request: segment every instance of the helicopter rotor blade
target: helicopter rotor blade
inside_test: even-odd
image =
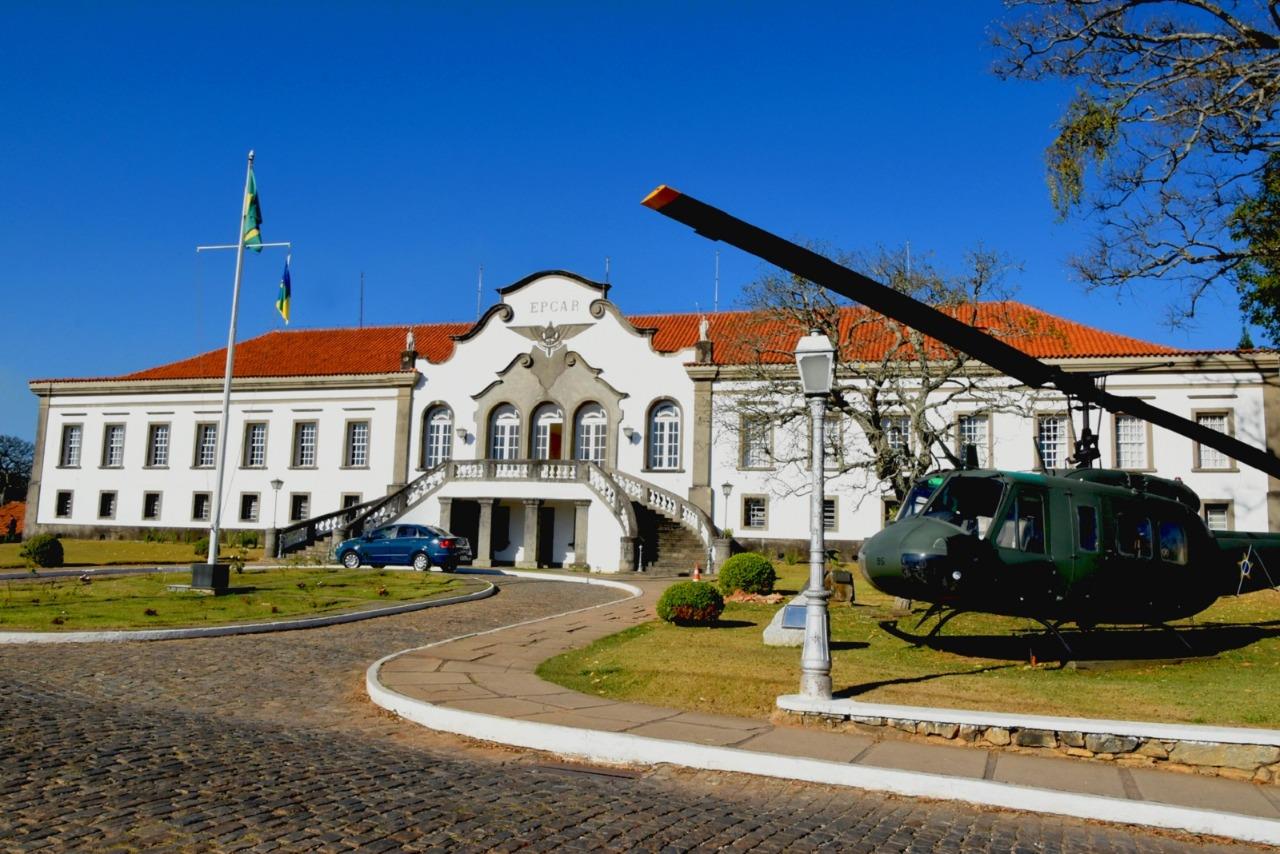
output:
[[[1111,412],[1133,415],[1219,451],[1249,466],[1280,479],[1280,458],[1240,440],[1134,398],[1108,393],[1098,388],[1088,374],[1074,374],[1041,361],[984,332],[825,257],[663,184],[645,198],[641,204],[688,226],[709,239],[724,242],[910,326],[1033,388],[1053,385],[1068,396],[1088,401]]]

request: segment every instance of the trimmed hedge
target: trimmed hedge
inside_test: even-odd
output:
[[[48,568],[55,568],[63,566],[64,560],[64,551],[60,540],[52,534],[37,534],[26,541],[20,551],[20,556],[37,567]]]
[[[748,593],[766,595],[772,593],[777,577],[773,564],[763,555],[755,552],[745,552],[729,557],[719,569],[719,584],[721,592],[727,595],[739,590]]]
[[[675,583],[664,591],[657,604],[657,614],[662,620],[680,625],[707,625],[715,623],[724,609],[724,599],[711,583],[689,581]]]

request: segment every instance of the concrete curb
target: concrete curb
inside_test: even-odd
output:
[[[366,671],[366,690],[373,703],[415,723],[444,732],[606,764],[666,764],[708,770],[723,771],[849,787],[872,791],[1131,825],[1163,828],[1280,846],[1280,821],[1203,809],[1019,786],[996,782],[850,764],[677,741],[513,719],[435,705],[397,693],[382,684],[378,673],[384,664],[406,654],[468,638],[513,628],[509,626],[461,636],[388,655],[373,663]],[[503,574],[599,584],[642,592],[626,583],[512,571]],[[513,625],[525,625],[566,616],[559,614]]]
[[[149,630],[129,630],[86,632],[0,632],[0,644],[59,644],[170,640],[279,632],[328,626],[354,622],[487,598],[496,592],[496,587],[490,582],[484,589],[468,594],[361,611],[294,620],[285,620],[259,623]]]
[[[904,706],[861,702],[849,700],[819,700],[796,695],[784,695],[777,698],[777,707],[786,711],[865,718],[882,718],[980,726],[1106,734],[1145,738],[1210,743],[1280,746],[1280,730],[1242,727],[1226,727],[1134,721],[1013,714],[973,710]]]

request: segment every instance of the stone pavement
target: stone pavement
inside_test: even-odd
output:
[[[653,617],[653,606],[665,582],[639,581],[643,596],[548,620],[464,638],[390,657],[370,674],[370,682],[423,705],[426,725],[452,727],[449,710],[495,716],[504,720],[558,725],[577,729],[586,737],[593,733],[616,733],[695,745],[726,747],[761,754],[760,767],[780,761],[762,755],[807,758],[861,767],[941,775],[959,783],[984,781],[1045,790],[1063,800],[1072,793],[1122,800],[1117,812],[1126,816],[1138,804],[1218,811],[1238,817],[1231,825],[1249,817],[1280,822],[1280,787],[1065,758],[1037,757],[977,747],[957,747],[777,725],[762,720],[679,711],[640,703],[619,702],[566,690],[534,675],[538,663]],[[508,738],[513,726],[493,723],[494,740],[534,747],[536,740]],[[449,730],[482,738],[483,725],[468,724]],[[602,759],[609,749],[594,748],[595,758]],[[1271,832],[1280,840],[1279,822]]]
[[[571,770],[538,754],[459,739],[398,720],[367,702],[363,685],[368,664],[386,653],[618,599],[617,590],[534,580],[499,579],[500,593],[484,600],[353,624],[279,634],[51,648],[0,646],[0,852],[443,851],[743,851],[1136,852],[1243,851],[1245,847],[1058,817],[977,808],[961,803],[898,798],[844,788],[662,765],[624,773]]]

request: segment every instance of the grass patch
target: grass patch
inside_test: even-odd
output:
[[[0,630],[46,630],[61,631],[177,627],[274,620],[330,614],[372,606],[423,600],[479,589],[484,583],[446,574],[368,570],[270,569],[231,575],[231,594],[216,596],[168,590],[168,585],[190,583],[190,572],[95,577],[87,584],[75,577],[41,580],[0,581]]]
[[[833,683],[837,696],[877,702],[1060,715],[1280,728],[1280,617],[1280,593],[1271,590],[1224,599],[1194,619],[1176,624],[1196,649],[1193,655],[1168,633],[1126,630],[1097,632],[1092,638],[1068,635],[1079,658],[1138,659],[1113,669],[1073,669],[1060,666],[1061,647],[1030,621],[975,614],[959,616],[927,647],[885,629],[912,635],[923,610],[904,616],[893,611],[891,599],[862,584],[858,586],[859,604],[831,606]],[[765,718],[774,710],[776,696],[798,691],[800,649],[764,647],[761,634],[779,606],[727,603],[719,627],[681,628],[655,620],[543,663],[538,675],[570,689],[620,700],[641,701],[675,708]],[[795,592],[803,579],[804,567],[780,567],[779,590]]]
[[[188,563],[204,560],[207,555],[197,555],[191,543],[172,543],[123,540],[93,540],[65,538],[61,540],[64,550],[64,566],[71,567],[147,564],[154,565]],[[22,547],[21,543],[0,544],[0,569],[27,568],[19,553]],[[262,559],[262,548],[246,549],[246,559],[251,561]],[[234,547],[224,546],[221,554],[223,558],[228,557]]]

